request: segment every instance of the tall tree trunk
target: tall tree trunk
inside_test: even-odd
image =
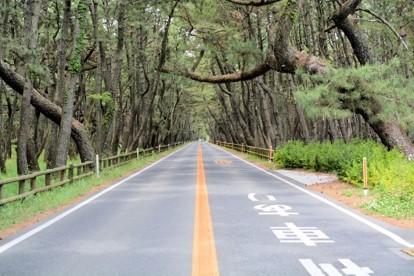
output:
[[[0,79],[0,172],[5,174],[7,173],[6,166],[5,162],[7,157],[6,150],[6,139],[4,131],[5,127],[4,123],[3,95],[5,92],[5,86],[4,82]],[[5,27],[9,19],[9,5],[8,1],[4,1],[0,6],[3,10],[4,14],[3,15],[3,19],[0,25],[0,35],[6,38],[6,29]],[[0,53],[0,60],[4,57],[5,52],[5,48],[1,46]]]
[[[62,107],[62,114],[59,131],[59,137],[57,147],[57,153],[56,166],[62,166],[66,165],[68,146],[70,141],[71,127],[71,122],[73,117],[74,105],[74,97],[78,75],[82,69],[82,61],[81,63],[83,48],[83,44],[86,21],[86,14],[89,6],[86,4],[85,0],[81,0],[78,5],[77,19],[75,20],[72,45],[73,45],[69,71],[70,73],[70,87],[64,98],[65,100]]]
[[[101,42],[100,38],[99,29],[98,0],[94,0],[90,7],[94,29],[95,51],[97,54],[96,62],[97,66],[95,70],[95,91],[96,95],[102,95],[102,59],[100,50],[104,47],[100,46]],[[100,99],[96,100],[95,107],[95,112],[96,142],[95,141],[97,154],[99,155],[101,154],[103,134],[102,127],[103,122],[102,121],[103,114],[102,113],[102,103]]]
[[[0,80],[0,172],[4,174],[7,174],[5,162],[6,157],[5,146],[5,136],[3,132],[4,128],[3,115],[3,94],[5,90],[4,87],[4,82]]]
[[[27,145],[30,127],[30,101],[33,89],[33,82],[32,78],[33,73],[31,69],[27,68],[25,74],[25,81],[23,93],[21,101],[20,123],[17,153],[17,170],[19,175],[23,175],[28,174]],[[25,19],[25,29],[28,36],[27,40],[27,44],[29,52],[25,58],[25,65],[32,64],[35,60],[33,52],[36,48],[37,44],[37,38],[38,26],[41,4],[42,0],[27,1],[27,13]]]
[[[61,36],[58,48],[57,65],[57,71],[56,92],[54,95],[54,101],[58,106],[63,107],[67,87],[66,84],[66,56],[68,45],[68,35],[70,27],[71,19],[71,0],[64,0],[63,21],[61,29]],[[52,168],[63,165],[62,164],[58,165],[58,149],[57,145],[60,145],[59,138],[59,125],[53,124],[50,131],[49,141],[49,145],[47,153],[47,167]]]
[[[125,0],[120,0],[118,6],[118,34],[117,49],[115,54],[115,58],[116,56],[113,75],[112,82],[115,96],[114,98],[118,99],[117,104],[118,105],[113,119],[114,129],[112,143],[112,154],[116,155],[118,151],[120,141],[121,131],[124,125],[123,102],[123,91],[120,85],[121,79],[121,71],[122,67],[124,42],[125,20]]]

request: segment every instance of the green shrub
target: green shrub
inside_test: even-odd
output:
[[[414,163],[408,161],[402,153],[397,150],[388,151],[384,146],[373,141],[354,140],[346,144],[340,140],[333,143],[322,143],[315,142],[305,145],[304,143],[296,141],[291,141],[277,149],[274,157],[277,163],[281,166],[287,168],[302,168],[310,170],[326,172],[337,173],[340,179],[361,188],[363,183],[362,168],[362,160],[365,156],[368,161],[368,183],[371,189],[375,189],[392,197],[407,198],[414,200]]]

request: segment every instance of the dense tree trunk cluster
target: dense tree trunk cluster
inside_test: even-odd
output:
[[[409,133],[414,133],[412,127],[402,124],[397,112],[392,116],[382,116],[387,109],[379,96],[363,90],[356,95],[349,82],[335,88],[335,98],[349,115],[339,117],[319,110],[316,106],[307,106],[296,91],[330,84],[324,77],[341,68],[355,68],[375,64],[386,64],[395,58],[401,59],[397,73],[410,80],[413,66],[414,9],[409,0],[398,3],[354,0],[333,1],[311,0],[242,0],[158,1],[146,0],[138,1],[64,0],[42,1],[3,0],[0,4],[0,32],[2,47],[0,51],[0,171],[5,172],[5,160],[18,153],[19,174],[38,169],[38,160],[42,156],[50,168],[67,164],[67,159],[80,156],[82,160],[93,160],[95,153],[110,155],[143,147],[165,144],[201,137],[259,146],[274,147],[293,139],[322,141],[340,139],[346,142],[355,137],[377,139],[390,148],[400,148],[407,154],[414,154],[414,148]],[[362,77],[352,81],[356,85],[365,81]],[[413,102],[404,103],[412,112]],[[328,107],[332,100],[321,99]],[[318,80],[307,76],[320,76]]]
[[[0,126],[2,130],[0,140],[0,169],[5,172],[4,161],[15,153],[13,146],[15,140],[19,157],[19,174],[25,174],[30,170],[38,169],[38,158],[43,154],[49,168],[66,164],[68,157],[75,158],[78,154],[83,161],[93,160],[96,153],[112,155],[121,151],[134,150],[138,147],[149,147],[197,138],[197,127],[194,123],[194,109],[187,109],[193,97],[185,90],[189,82],[175,77],[161,77],[161,73],[156,70],[165,60],[168,28],[164,23],[170,21],[179,2],[149,1],[91,1],[83,0],[76,2],[63,0],[47,1],[22,1],[7,0],[0,3],[2,43],[3,47],[0,54],[0,107]],[[28,14],[22,19],[18,14],[26,12]],[[38,24],[32,24],[37,18]]]

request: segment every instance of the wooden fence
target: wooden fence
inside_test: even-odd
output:
[[[46,170],[23,176],[4,180],[0,180],[0,206],[17,200],[23,199],[31,195],[52,189],[72,182],[76,180],[90,176],[95,173],[99,174],[99,170],[103,170],[124,164],[134,159],[137,159],[149,156],[155,153],[159,153],[171,148],[176,147],[184,143],[179,142],[171,145],[159,145],[158,147],[145,149],[138,149],[134,152],[127,153],[100,159],[97,156],[98,164],[94,164],[94,162],[90,161],[79,164],[74,164]]]
[[[253,155],[259,157],[263,159],[267,159],[269,162],[273,162],[274,158],[274,154],[275,152],[272,147],[268,148],[261,148],[247,145],[243,144],[238,144],[230,143],[219,141],[215,141],[214,143],[220,146],[235,150],[244,153],[252,154]]]

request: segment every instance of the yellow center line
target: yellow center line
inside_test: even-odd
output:
[[[216,252],[214,236],[208,199],[208,194],[203,164],[201,144],[198,148],[197,184],[195,213],[194,228],[193,248],[192,271],[192,276],[209,275],[218,276],[219,272]]]

